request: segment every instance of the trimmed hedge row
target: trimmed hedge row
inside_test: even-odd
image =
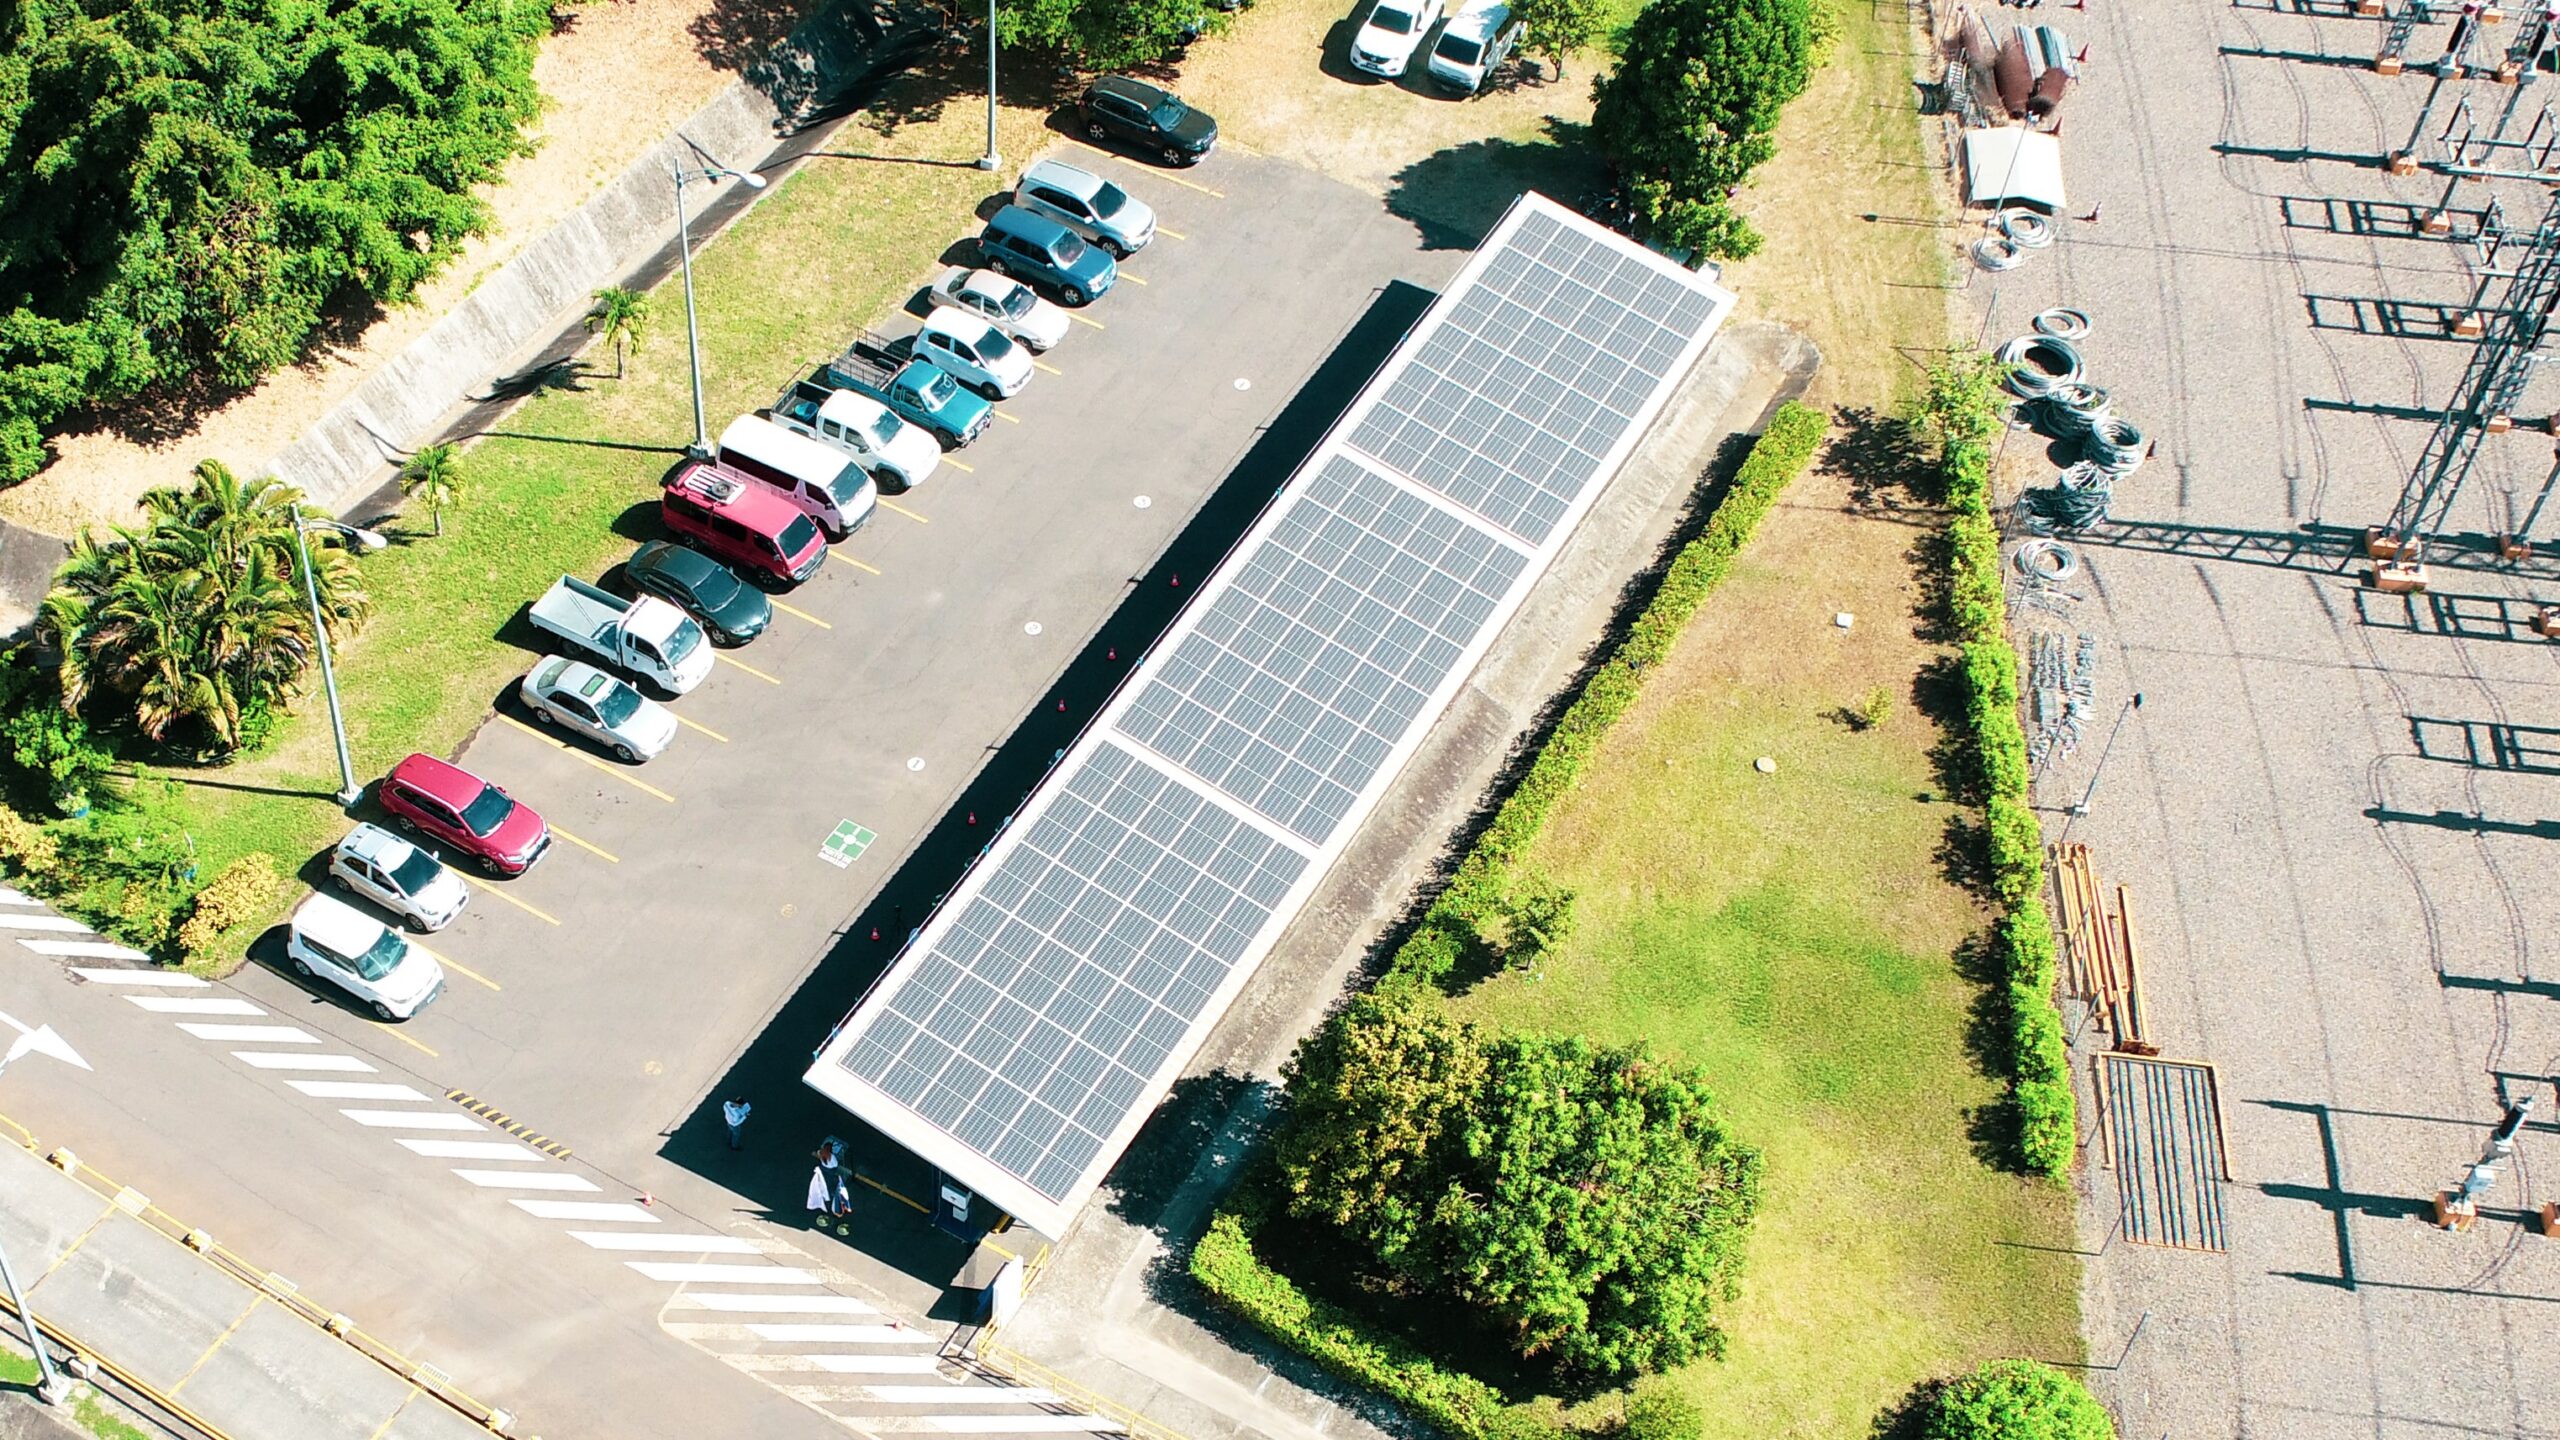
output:
[[[1783,490],[1806,469],[1827,433],[1828,419],[1818,410],[1790,400],[1775,412],[1702,532],[1680,549],[1654,595],[1610,658],[1592,675],[1416,929],[1389,959],[1382,984],[1435,984],[1488,945],[1481,924],[1504,912],[1513,868],[1597,749],[1607,730],[1635,701],[1647,671],[1666,657],[1689,619],[1729,572],[1735,558]],[[1189,1272],[1216,1299],[1291,1349],[1407,1408],[1461,1440],[1555,1440],[1569,1433],[1537,1412],[1506,1406],[1495,1389],[1468,1375],[1447,1371],[1402,1342],[1369,1334],[1355,1317],[1305,1293],[1256,1254],[1253,1236],[1267,1213],[1256,1182],[1249,1177],[1192,1249]]]
[[[1933,372],[1923,419],[1941,443],[1940,474],[1951,514],[1944,532],[1950,559],[1947,600],[1950,622],[1960,640],[1960,671],[1967,727],[1984,794],[1990,888],[2002,911],[1991,936],[2007,985],[2008,1036],[2020,1160],[2029,1170],[2055,1178],[2067,1173],[2076,1147],[2076,1099],[2069,1079],[2067,1045],[2055,998],[2057,979],[2054,934],[2043,901],[2045,879],[2040,828],[2028,804],[2029,770],[2026,739],[2019,715],[2019,661],[2007,634],[1999,534],[1991,510],[1991,439],[2000,431],[2000,372],[1986,355],[1953,359]]]
[[[1611,657],[1591,676],[1448,883],[1386,966],[1389,983],[1439,983],[1487,946],[1485,923],[1504,912],[1511,893],[1513,868],[1596,751],[1602,738],[1639,696],[1646,672],[1667,657],[1687,622],[1728,573],[1735,558],[1782,491],[1807,468],[1827,432],[1827,417],[1814,408],[1789,400],[1773,415],[1702,532],[1680,549],[1655,593]]]

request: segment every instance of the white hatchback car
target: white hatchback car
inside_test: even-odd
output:
[[[519,694],[541,724],[561,724],[603,745],[627,763],[642,763],[662,753],[675,736],[677,724],[672,712],[611,674],[580,661],[551,656],[538,664],[520,681]]]
[[[1349,50],[1350,64],[1366,73],[1388,78],[1401,77],[1425,36],[1441,18],[1444,0],[1376,0],[1367,19],[1355,35]]]
[[[330,880],[340,891],[363,896],[425,933],[443,929],[462,913],[470,895],[466,884],[429,852],[387,829],[368,823],[357,826],[333,850],[329,864]]]
[[[440,993],[447,978],[435,958],[412,946],[401,934],[332,896],[315,893],[304,900],[290,918],[286,952],[293,969],[302,977],[325,979],[367,1005],[376,1017],[386,1021],[409,1019]]]
[[[914,343],[914,352],[989,400],[1009,398],[1019,393],[1031,379],[1032,362],[1026,349],[986,322],[948,308],[937,308],[926,320]]]

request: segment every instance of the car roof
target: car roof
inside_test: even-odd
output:
[[[1057,239],[1069,233],[1062,224],[1019,205],[1007,204],[986,222],[989,231],[1001,230],[1021,237],[1045,248]]]
[[[1042,160],[1028,167],[1017,184],[1044,184],[1063,191],[1082,199],[1089,199],[1098,194],[1107,182],[1093,173],[1058,160]]]
[[[948,308],[936,308],[924,321],[921,329],[964,341],[974,342],[994,328],[984,318]]]
[[[359,825],[342,838],[337,847],[338,851],[351,857],[362,859],[382,869],[395,870],[407,863],[417,848],[407,840],[385,828],[368,822]]]
[[[1170,96],[1171,92],[1136,79],[1124,76],[1106,76],[1095,80],[1090,88],[1091,93],[1115,94],[1134,101],[1150,109]]]
[[[336,954],[351,957],[361,955],[378,942],[388,927],[335,897],[316,892],[303,899],[289,922],[294,933]]]
[[[627,562],[628,567],[664,575],[690,589],[714,578],[716,572],[722,569],[718,562],[686,546],[671,541],[657,540],[644,543]]]
[[[1479,39],[1489,38],[1509,19],[1510,10],[1507,4],[1493,4],[1472,6],[1449,20],[1443,35],[1455,35]]]
[[[693,462],[680,469],[667,483],[667,489],[684,489],[692,499],[747,526],[778,535],[801,511],[778,491],[752,482],[742,475],[714,463]],[[712,493],[722,481],[728,483],[730,493],[723,496]]]
[[[488,783],[470,772],[443,760],[421,753],[414,753],[394,767],[389,777],[458,808],[467,805],[481,793]]]
[[[968,272],[961,289],[996,300],[1005,299],[1024,286],[1020,282],[991,270],[981,268]]]
[[[592,665],[566,657],[554,656],[540,664],[533,673],[533,684],[538,691],[549,693],[573,692],[591,701],[621,685],[616,678]]]

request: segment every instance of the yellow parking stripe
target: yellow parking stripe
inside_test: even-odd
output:
[[[996,418],[1012,423],[1019,424],[1023,422],[1018,417],[1006,411],[999,410],[994,412]],[[1036,361],[1034,364],[1045,370],[1051,368]],[[1059,373],[1051,369],[1049,373]]]
[[[441,967],[461,974],[482,984],[493,991],[501,991],[503,987],[496,982],[412,940],[412,947],[437,962]]]
[[[776,609],[825,630],[832,630],[832,625],[827,621],[778,600],[772,600],[771,605]]]
[[[1088,318],[1079,313],[1069,312],[1069,319],[1097,330],[1103,330],[1108,328],[1103,323]]]
[[[1118,279],[1142,286],[1146,286],[1149,282],[1143,278],[1123,270],[1118,273]]]
[[[875,576],[884,573],[875,567],[837,551],[829,551],[830,557]]]
[[[619,863],[618,857],[554,824],[549,827],[555,836],[583,849],[610,863]]]
[[[497,717],[508,725],[546,744],[667,803],[674,803],[674,797],[628,774],[621,768],[588,754],[509,716],[501,714]]]
[[[781,684],[778,678],[762,670],[726,655],[715,653],[715,660],[775,685]],[[678,715],[679,722],[697,729],[704,728]],[[715,733],[705,730],[706,735]],[[726,739],[715,734],[715,738]]]
[[[680,724],[722,743],[728,743],[729,737],[691,720],[678,713],[675,717]]]
[[[1118,153],[1079,140],[1074,142],[1078,147],[1128,166],[1154,175],[1158,178],[1216,198],[1226,198],[1222,192],[1166,172],[1159,167],[1143,164]]]
[[[1156,233],[1179,240],[1185,240],[1189,238],[1186,234],[1160,225]]]
[[[883,498],[878,503],[882,507],[921,523],[930,523],[928,518],[896,502]]]
[[[367,1021],[386,1034],[391,1036],[433,1058],[440,1058],[440,1052],[409,1036],[397,1025],[368,1018]]]
[[[960,462],[946,455],[942,463],[965,473],[976,473],[975,467],[964,462]]]
[[[1036,369],[1054,375],[1063,374],[1057,368],[1039,360],[1034,359],[1033,363]],[[1009,416],[1005,418],[1013,418]]]
[[[457,869],[454,873],[478,890],[496,897],[546,922],[556,926],[562,923],[557,918],[502,889],[463,873]]]

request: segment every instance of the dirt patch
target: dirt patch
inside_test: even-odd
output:
[[[537,149],[481,194],[491,208],[488,227],[407,304],[379,315],[341,339],[322,342],[304,362],[207,411],[145,437],[102,430],[58,438],[54,463],[25,483],[0,494],[0,516],[54,535],[69,535],[93,523],[133,521],[137,497],[156,486],[181,483],[198,460],[212,456],[246,472],[274,455],[531,241],[564,218],[732,80],[742,60],[787,31],[802,7],[796,3],[743,3],[739,0],[615,0],[578,6],[570,29],[546,42],[534,70],[547,107],[532,136]]]

